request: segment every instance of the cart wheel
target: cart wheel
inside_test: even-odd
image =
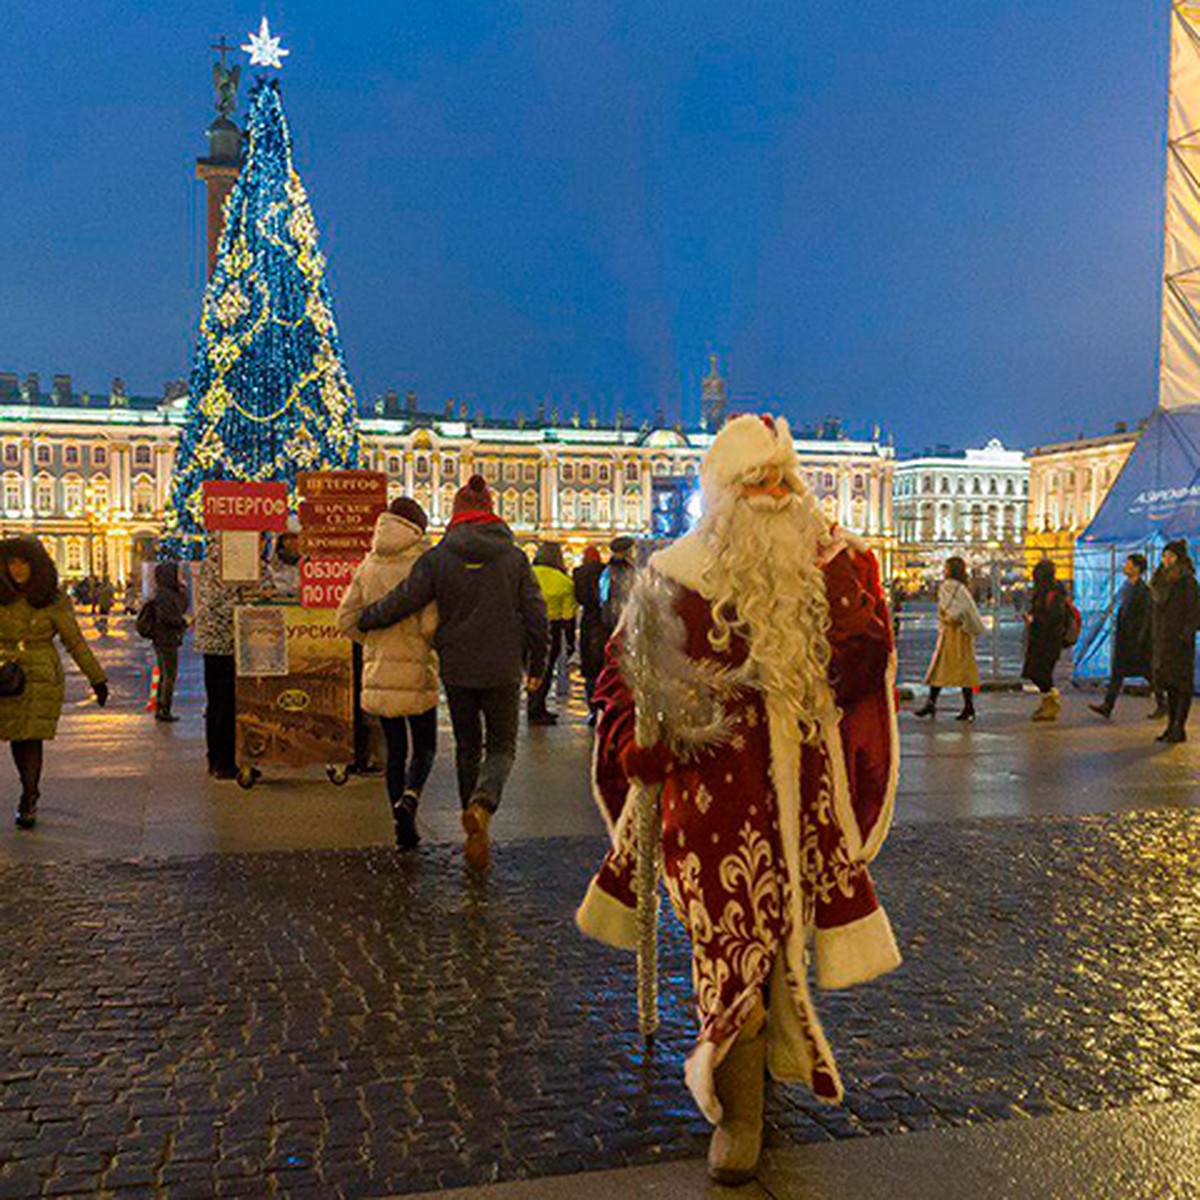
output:
[[[248,790],[252,788],[260,777],[261,773],[256,768],[250,767],[243,767],[238,769],[237,780],[238,785],[243,789]]]
[[[326,768],[327,777],[332,784],[339,787],[347,783],[349,776],[349,769],[346,765],[329,764]]]

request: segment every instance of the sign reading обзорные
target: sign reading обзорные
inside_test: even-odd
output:
[[[301,560],[300,579],[300,604],[306,608],[334,608],[338,607],[358,565],[354,559],[317,559],[305,558]]]
[[[204,526],[208,532],[243,531],[269,531],[280,532],[286,529],[289,510],[287,485],[281,482],[249,482],[230,480],[209,480],[202,483]]]

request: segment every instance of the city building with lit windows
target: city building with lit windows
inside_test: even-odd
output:
[[[954,451],[948,449],[899,461],[894,472],[894,506],[900,571],[911,584],[939,571],[946,557],[960,554],[971,566],[1004,557],[1019,558],[1023,552],[1029,495],[1029,466],[1022,451],[1007,449],[994,438],[983,447]]]
[[[697,486],[701,461],[713,431],[645,424],[470,419],[449,403],[441,415],[420,412],[411,393],[403,403],[391,392],[360,418],[368,467],[386,473],[392,495],[410,494],[426,508],[435,532],[448,522],[455,491],[476,471],[489,480],[499,511],[523,545],[553,538],[577,553],[588,542],[604,544],[619,534],[651,537],[656,503],[674,496],[685,509]],[[129,396],[118,378],[104,396],[76,393],[68,376],[55,376],[49,393],[41,390],[36,376],[0,373],[0,532],[34,534],[43,540],[65,579],[95,573],[123,582],[139,563],[152,559],[170,489],[173,455],[188,403],[182,385],[170,385],[161,397]],[[797,447],[806,481],[826,515],[866,539],[887,571],[894,543],[892,518],[893,450],[878,438],[851,439],[832,421],[811,429],[798,428]],[[713,377],[707,378],[708,394],[717,392]]]
[[[1121,422],[1113,433],[1035,447],[1028,454],[1030,470],[1030,497],[1026,557],[1030,568],[1044,557],[1055,561],[1060,578],[1069,578],[1073,573],[1073,554],[1075,541],[1091,522],[1136,444],[1142,427],[1131,429]]]

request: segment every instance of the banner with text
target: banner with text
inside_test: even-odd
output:
[[[315,560],[359,560],[370,549],[376,518],[387,507],[387,478],[382,472],[360,471],[302,472],[297,480],[301,501],[302,553]]]
[[[288,515],[288,493],[286,484],[279,482],[248,482],[228,480],[209,480],[202,483],[204,524],[207,531],[271,531],[280,532],[286,529]]]
[[[317,559],[305,558],[301,560],[300,577],[300,605],[305,608],[336,608],[340,604],[358,564],[353,559]]]

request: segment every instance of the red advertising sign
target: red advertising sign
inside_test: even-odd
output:
[[[202,482],[204,522],[207,531],[285,531],[288,517],[288,493],[286,484],[279,482],[249,482],[221,480]]]
[[[302,559],[300,574],[300,604],[306,608],[336,608],[340,603],[353,575],[357,565],[352,559]]]
[[[297,481],[300,496],[306,501],[337,501],[356,500],[373,502],[381,509],[387,505],[387,479],[385,473],[361,470],[304,472],[298,474]]]
[[[375,521],[387,504],[387,481],[384,473],[364,471],[304,472],[297,477],[301,497],[302,553],[313,559],[359,559],[370,549]]]

